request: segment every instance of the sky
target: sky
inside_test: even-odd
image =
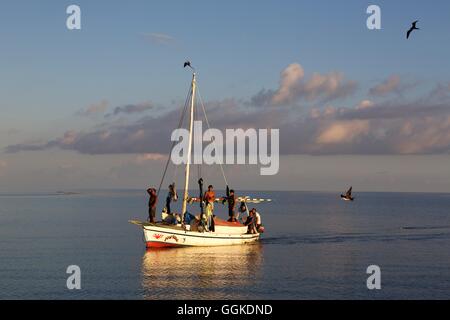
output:
[[[199,88],[212,126],[218,128],[280,128],[280,172],[274,176],[261,176],[256,165],[225,165],[228,181],[235,189],[272,190],[344,191],[349,184],[361,191],[450,192],[450,3],[446,1],[201,1],[20,1],[2,1],[0,16],[0,193],[12,193],[104,188],[143,188],[159,184],[170,144],[170,133],[176,125],[188,91],[191,75],[182,65],[188,58],[196,68]],[[81,30],[68,30],[66,7],[76,3],[81,9]],[[366,8],[372,4],[381,7],[381,30],[368,30]],[[219,187],[224,184],[216,167],[201,169],[206,179]],[[404,37],[413,20],[420,20],[410,39]],[[182,168],[168,178],[182,181]]]

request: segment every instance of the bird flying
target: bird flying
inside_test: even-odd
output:
[[[347,191],[345,195],[341,194],[341,199],[347,201],[353,201],[354,199],[354,197],[352,197],[352,187],[350,187],[348,191]]]
[[[410,35],[413,30],[418,30],[420,29],[416,27],[416,23],[419,21],[417,20],[413,22],[411,28],[407,31],[407,35],[406,38],[408,39]]]
[[[186,66],[190,66],[188,67],[192,68],[191,63],[190,61],[186,61],[185,63],[184,61],[184,69]]]

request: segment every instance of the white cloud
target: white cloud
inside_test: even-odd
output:
[[[369,121],[365,120],[352,120],[348,121],[336,121],[323,128],[316,139],[316,143],[321,144],[338,144],[343,143],[348,144],[353,143],[355,139],[359,139],[363,136],[368,134],[370,129],[370,125]]]
[[[304,71],[301,65],[297,63],[293,63],[288,66],[281,74],[280,86],[279,87],[272,97],[272,104],[278,105],[290,102],[295,98],[296,90],[296,86],[297,88],[299,82],[304,76]]]
[[[300,100],[313,101],[317,100],[324,102],[342,98],[351,94],[355,91],[357,82],[345,80],[343,75],[337,72],[333,72],[323,75],[319,73],[313,73],[309,79],[305,79],[305,75],[303,67],[297,63],[292,63],[281,72],[279,86],[276,90],[262,90],[251,98],[251,104],[257,106],[264,106],[268,105],[275,106],[292,104]]]
[[[373,102],[369,100],[362,100],[356,107],[357,110],[360,110],[367,109],[374,106],[374,102]]]

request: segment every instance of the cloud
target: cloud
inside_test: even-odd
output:
[[[338,107],[325,103],[316,102],[307,114],[300,112],[295,108],[286,108],[281,113],[279,108],[251,108],[245,100],[228,99],[207,102],[206,107],[211,126],[223,131],[227,128],[253,128],[260,129],[273,128],[280,129],[280,153],[285,154],[441,154],[450,152],[450,96],[447,92],[450,88],[445,85],[437,85],[433,90],[414,100],[408,100],[403,97],[398,97],[394,100],[374,101],[365,97],[353,106]],[[68,131],[62,136],[40,143],[26,143],[10,145],[5,148],[6,153],[42,150],[53,148],[76,151],[82,154],[137,154],[137,161],[157,160],[169,153],[171,144],[170,137],[173,129],[177,127],[181,111],[177,109],[166,109],[167,111],[119,121],[108,121],[87,131]],[[303,68],[297,64],[292,64],[282,72],[279,88],[274,91],[265,91],[261,102],[273,104],[292,103],[300,99],[323,100],[338,96],[344,82],[333,74],[323,75],[313,75],[305,82]],[[116,108],[112,114],[142,112],[152,107],[150,103],[136,105],[127,105]]]
[[[400,104],[390,102],[375,104],[369,100],[363,100],[355,106],[337,108],[332,106],[312,109],[309,114],[301,116],[293,112],[279,112],[277,108],[253,109],[244,106],[234,99],[206,103],[210,124],[223,131],[227,128],[280,128],[280,152],[284,154],[414,154],[447,153],[450,149],[450,102],[433,103],[431,99],[427,105],[425,99]],[[20,144],[8,146],[5,151],[9,153],[57,148],[76,151],[83,154],[115,154],[126,153],[137,154],[140,160],[156,160],[168,154],[171,143],[170,136],[179,119],[180,110],[173,110],[154,116],[147,116],[127,124],[110,126],[88,132],[67,131],[62,137],[39,144]]]
[[[397,151],[401,154],[421,154],[448,153],[450,150],[450,116],[443,117],[429,117],[419,121],[418,119],[403,122],[399,128],[397,128],[397,135],[393,142],[397,147]]]
[[[149,161],[156,161],[167,160],[167,155],[159,153],[148,153],[144,154],[138,154],[135,160],[137,164],[140,164],[145,163]]]
[[[156,153],[167,154],[170,150],[170,137],[173,129],[177,127],[181,111],[177,109],[159,115],[145,116],[133,122],[120,125],[104,126],[100,129],[87,132],[68,131],[61,137],[43,143],[31,144],[20,144],[10,145],[5,148],[6,153],[16,153],[22,151],[33,151],[46,150],[52,148],[59,148],[65,150],[73,150],[85,154],[124,154],[128,153],[143,154],[152,154]],[[275,124],[280,121],[280,113],[275,110],[269,110],[265,112],[246,112],[245,108],[241,108],[234,99],[220,101],[207,102],[208,117],[215,128],[247,128],[252,127],[257,123],[265,127],[271,127],[270,122],[275,120]]]
[[[398,89],[400,85],[400,77],[397,75],[391,75],[390,77],[385,80],[381,83],[371,88],[370,87],[369,93],[372,95],[376,95],[380,96],[388,94]]]
[[[101,113],[104,113],[108,107],[108,103],[106,100],[102,100],[102,101],[90,105],[84,109],[77,112],[76,114],[80,116],[90,116]]]
[[[362,100],[356,107],[357,110],[362,110],[370,108],[374,106],[374,102],[370,101],[372,100]]]
[[[414,87],[418,85],[417,81],[412,82],[410,81],[402,81],[399,75],[391,75],[380,83],[376,85],[369,89],[369,94],[372,96],[377,96],[379,97],[386,96],[392,93],[396,93],[397,95],[401,95],[405,91]]]
[[[307,80],[304,79],[305,74],[302,66],[297,63],[292,63],[281,72],[278,90],[262,90],[251,98],[250,104],[256,106],[271,106],[288,105],[301,100],[326,102],[345,97],[355,92],[356,88],[356,82],[345,80],[343,75],[337,72],[333,72],[323,75],[319,73],[313,73],[311,77]]]
[[[282,104],[293,101],[296,97],[296,88],[299,82],[304,76],[304,71],[301,65],[295,63],[288,66],[281,74],[280,85],[278,90],[272,95],[271,99],[271,103],[277,105]]]
[[[355,139],[357,139],[369,133],[370,125],[369,121],[365,120],[358,120],[354,121],[337,121],[333,122],[319,132],[319,134],[316,139],[317,144],[326,144],[349,143],[353,143]]]
[[[450,152],[450,101],[445,104],[426,104],[421,100],[397,105],[390,103],[376,105],[364,103],[365,107],[361,109],[361,103],[352,108],[336,108],[330,107],[324,110],[316,109],[307,116],[294,123],[288,123],[284,128],[281,151],[285,153],[293,154],[441,154]]]
[[[19,144],[7,146],[5,152],[10,153],[14,153],[22,151],[34,151],[45,150],[51,148],[58,148],[66,150],[73,150],[85,154],[113,154],[134,153],[141,154],[143,153],[168,152],[171,132],[176,126],[177,121],[179,117],[179,110],[171,111],[156,117],[146,116],[136,121],[119,125],[113,124],[109,126],[103,124],[101,129],[93,129],[92,131],[84,132],[67,131],[63,136],[43,143],[31,144]]]
[[[339,116],[340,118],[349,120],[354,119],[388,119],[405,118],[425,116],[429,115],[436,116],[448,114],[450,111],[450,103],[436,103],[419,100],[417,101],[407,103],[403,102],[403,103],[388,102],[377,105],[372,104],[371,106],[363,108],[359,107],[352,109],[343,109]]]
[[[229,102],[217,102],[209,112],[209,117],[213,126],[222,130],[226,128],[280,128],[280,152],[286,154],[414,154],[447,153],[450,149],[450,105],[438,108],[410,104],[394,108],[397,116],[387,116],[388,107],[383,105],[374,105],[367,109],[329,107],[322,110],[317,109],[306,116],[300,117],[287,113],[285,115],[273,109],[269,109],[258,112],[238,112],[245,109]],[[55,147],[66,150],[72,150],[85,154],[117,154],[122,153],[151,154],[138,158],[142,161],[146,159],[156,160],[160,157],[154,154],[168,154],[170,143],[170,135],[180,113],[173,111],[156,117],[145,117],[131,124],[88,132],[79,132],[69,131],[61,137],[42,144],[21,144],[8,146],[5,151],[11,153],[22,151],[44,150]],[[228,104],[228,108],[220,107]],[[404,110],[402,115],[398,110]]]
[[[144,102],[142,103],[134,104],[130,104],[122,106],[115,107],[113,112],[109,114],[108,114],[104,117],[108,117],[114,115],[114,116],[122,113],[125,114],[132,114],[141,113],[151,109],[155,106],[150,102]]]
[[[175,42],[176,41],[175,38],[167,34],[161,33],[144,33],[143,36],[148,39],[152,42],[156,44],[165,45],[171,44]]]
[[[442,101],[444,101],[450,98],[450,83],[446,83],[444,84],[440,83],[435,86],[435,87],[430,93],[429,98],[432,99]]]

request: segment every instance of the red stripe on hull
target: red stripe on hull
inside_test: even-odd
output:
[[[149,248],[160,248],[175,247],[178,245],[170,243],[155,242],[150,241],[146,242],[146,247]]]

